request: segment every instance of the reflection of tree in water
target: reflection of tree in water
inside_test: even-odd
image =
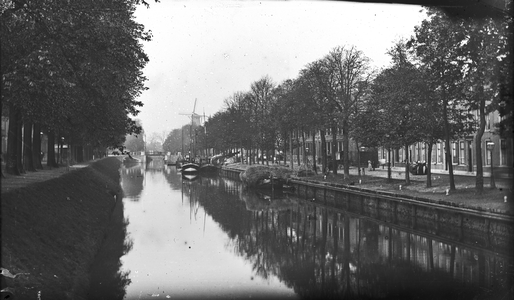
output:
[[[172,189],[173,190],[180,190],[182,182],[181,175],[175,166],[166,166],[163,173],[165,177],[166,180]]]
[[[102,245],[90,270],[90,290],[88,294],[88,299],[93,300],[99,300],[103,299],[108,300],[120,300],[124,298],[126,293],[126,287],[132,282],[129,278],[130,271],[121,271],[121,263],[120,258],[132,250],[133,244],[132,239],[127,239],[127,230],[128,220],[124,218],[123,211],[123,202],[118,200],[111,219],[111,223]]]
[[[301,298],[343,299],[473,299],[476,295],[483,296],[476,299],[491,299],[492,290],[486,291],[484,279],[477,283],[467,284],[455,278],[455,269],[447,270],[434,267],[433,256],[443,261],[447,260],[463,269],[476,268],[475,262],[466,262],[464,256],[459,262],[455,257],[455,246],[444,244],[454,250],[449,253],[432,250],[432,240],[409,232],[400,230],[349,214],[344,211],[325,207],[313,202],[298,199],[294,201],[288,200],[288,205],[270,205],[262,195],[241,192],[239,198],[236,193],[223,191],[221,183],[218,190],[213,190],[215,185],[201,187],[200,202],[205,209],[233,241],[235,251],[252,263],[255,273],[264,278],[275,275],[286,285],[294,290]],[[477,260],[483,276],[485,261],[484,255],[478,255]],[[487,261],[497,261],[496,257],[490,257]],[[502,286],[503,294],[509,287]]]
[[[137,164],[129,167],[123,165],[120,170],[121,180],[122,189],[125,197],[130,197],[134,200],[138,200],[138,197],[141,193],[143,189],[144,176],[141,164]]]

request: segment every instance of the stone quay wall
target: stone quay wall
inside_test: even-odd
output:
[[[487,249],[497,252],[509,253],[512,248],[512,242],[514,238],[514,217],[509,215],[477,209],[465,208],[443,200],[433,200],[414,197],[407,197],[388,192],[364,189],[358,187],[339,184],[332,184],[300,178],[296,178],[289,180],[295,195],[306,200],[313,201],[320,205],[340,210],[381,221],[392,225],[398,226],[432,236],[454,241],[461,244]],[[240,169],[223,167],[219,175],[235,180],[239,180]]]

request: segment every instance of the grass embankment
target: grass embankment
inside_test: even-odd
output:
[[[12,273],[26,273],[13,279],[2,277],[2,288],[15,288],[15,299],[38,299],[38,292],[41,299],[85,299],[89,285],[89,269],[101,244],[115,206],[114,194],[121,200],[118,168],[121,162],[116,158],[107,158],[96,162],[89,166],[66,174],[60,177],[11,191],[2,194],[1,208],[2,224],[2,267],[7,269]]]
[[[456,181],[456,190],[446,195],[446,190],[449,189],[449,180],[447,175],[437,174],[432,174],[432,187],[426,188],[426,175],[411,175],[411,181],[409,185],[404,184],[406,180],[396,177],[389,180],[384,177],[386,173],[375,171],[367,171],[365,175],[350,174],[350,177],[345,179],[341,171],[337,175],[329,174],[325,179],[321,173],[312,175],[299,177],[301,179],[316,181],[322,183],[330,183],[354,186],[359,188],[386,192],[401,196],[407,196],[430,200],[439,204],[451,206],[457,206],[467,208],[506,214],[514,214],[512,184],[507,186],[493,189],[488,186],[487,179],[484,189],[482,193],[478,193],[475,187],[475,177],[471,176],[460,176]],[[229,164],[228,168],[235,168],[241,170],[248,168],[248,165],[238,164]],[[509,202],[503,202],[506,195]]]
[[[446,191],[450,186],[447,178],[437,174],[432,176],[432,187],[426,188],[426,176],[411,176],[416,179],[411,179],[410,184],[406,185],[405,180],[397,178],[389,180],[386,178],[373,176],[372,170],[370,175],[350,175],[350,178],[344,179],[342,174],[335,175],[331,174],[325,179],[320,175],[316,175],[306,178],[323,182],[349,184],[364,189],[388,192],[400,196],[416,197],[417,198],[430,200],[439,204],[493,212],[505,214],[512,214],[512,187],[491,189],[493,188],[485,187],[482,193],[478,193],[475,187],[475,177],[459,178],[456,183],[456,191],[449,191],[447,196]],[[506,195],[511,202],[503,202]]]

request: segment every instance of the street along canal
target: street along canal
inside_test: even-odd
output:
[[[267,194],[244,190],[238,180],[224,177],[201,177],[192,181],[183,179],[176,169],[156,161],[146,165],[123,166],[120,171],[124,196],[123,202],[125,239],[122,243],[124,255],[114,262],[118,267],[117,280],[110,280],[99,275],[91,276],[91,286],[104,295],[117,295],[126,299],[302,299],[316,298],[377,299],[511,299],[512,274],[511,253],[507,247],[492,248],[478,244],[427,233],[414,226],[400,222],[391,222],[326,202],[321,204],[313,198],[292,194]],[[97,262],[98,267],[113,265],[112,257],[98,255],[112,261]]]

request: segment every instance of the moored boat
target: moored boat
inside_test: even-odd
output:
[[[200,166],[199,169],[200,174],[205,175],[217,175],[219,170],[219,168],[211,164],[204,164]]]
[[[198,164],[190,162],[186,162],[181,165],[181,170],[182,174],[194,174],[199,172],[200,167]]]
[[[288,179],[292,173],[292,170],[288,168],[277,166],[267,166],[257,165],[248,167],[245,171],[240,174],[240,178],[243,183],[246,187],[260,189],[281,190],[291,188],[287,183]]]
[[[199,178],[198,174],[194,173],[191,174],[182,174],[182,178],[189,181],[193,181]]]

